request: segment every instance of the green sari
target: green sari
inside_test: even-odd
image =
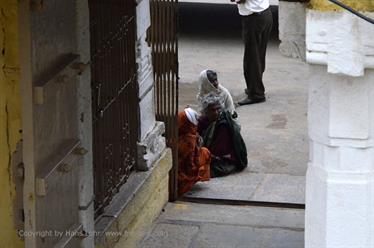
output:
[[[203,146],[204,146],[211,150],[213,146],[224,146],[231,143],[232,145],[233,152],[236,158],[235,161],[221,157],[217,157],[212,154],[211,173],[212,177],[223,176],[230,174],[237,171],[240,171],[247,167],[248,162],[247,155],[247,151],[245,143],[240,133],[240,127],[236,121],[234,120],[229,112],[226,111],[221,113],[218,119],[210,124],[202,133],[203,141]],[[223,144],[215,144],[215,141],[220,134],[217,129],[223,126],[228,129],[229,136],[233,140],[226,142]]]

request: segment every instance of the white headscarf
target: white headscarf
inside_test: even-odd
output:
[[[199,87],[199,89],[198,98],[210,93],[214,92],[218,94],[220,90],[214,87],[212,83],[209,80],[207,75],[207,71],[210,69],[206,69],[201,72],[198,79]],[[214,70],[209,70],[212,71]]]
[[[199,91],[197,97],[200,107],[201,109],[201,103],[204,96],[211,93],[215,93],[220,99],[220,101],[224,111],[229,111],[232,115],[235,111],[235,109],[232,97],[228,90],[220,84],[218,84],[218,88],[215,88],[211,82],[209,80],[207,74],[208,69],[202,71],[199,76],[198,82],[199,86]],[[215,70],[210,70],[213,71]]]
[[[188,107],[189,108],[185,108],[184,111],[185,112],[188,119],[188,120],[196,126],[198,125],[198,117],[199,119],[198,113],[194,110],[192,108]]]

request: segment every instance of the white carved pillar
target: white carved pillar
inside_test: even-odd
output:
[[[166,146],[164,137],[162,135],[165,130],[164,123],[155,121],[154,84],[152,62],[151,50],[146,41],[147,31],[150,25],[150,4],[149,0],[138,0],[137,3],[136,13],[137,17],[137,56],[138,72],[140,116],[140,140],[138,144],[138,170],[148,170],[153,163],[160,157]]]
[[[362,248],[374,247],[374,92],[374,26],[347,12],[325,12],[308,9],[306,29],[307,62],[310,63],[310,79],[308,119],[310,143],[310,160],[307,173],[306,198],[305,248],[322,248],[326,247],[337,248],[349,247]],[[364,13],[372,17],[374,13]]]

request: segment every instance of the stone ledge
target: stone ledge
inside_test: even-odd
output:
[[[172,154],[170,149],[166,149],[161,157],[148,172],[135,172],[130,178],[113,200],[111,205],[107,208],[95,225],[95,233],[99,235],[95,239],[96,247],[132,247],[145,235],[148,228],[152,223],[168,200],[168,174],[172,166]]]

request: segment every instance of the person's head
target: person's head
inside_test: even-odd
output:
[[[204,70],[200,73],[198,81],[199,85],[199,94],[202,95],[209,94],[207,93],[213,92],[217,92],[219,84],[218,85],[217,74],[215,71],[211,70]]]
[[[203,97],[202,101],[203,113],[210,121],[214,121],[217,120],[220,114],[222,107],[221,105],[219,96],[213,93],[212,93]]]
[[[181,137],[181,135],[190,134],[194,134],[197,132],[197,128],[198,120],[199,117],[197,112],[191,108],[187,107],[189,108],[185,108],[184,111],[179,112],[178,115],[178,133]]]
[[[198,113],[193,109],[189,107],[188,107],[184,109],[184,111],[186,115],[189,122],[196,126],[198,125],[198,121],[199,117]]]
[[[216,88],[218,88],[218,83],[219,85],[218,81],[217,74],[215,71],[211,70],[207,70],[206,73],[208,79],[211,84]]]

